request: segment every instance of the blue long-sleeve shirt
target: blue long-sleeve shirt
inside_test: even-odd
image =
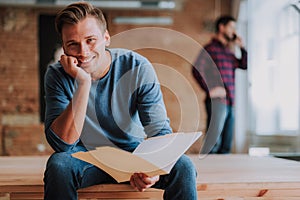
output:
[[[51,128],[52,123],[66,108],[72,100],[74,92],[76,91],[77,85],[76,81],[66,73],[59,62],[49,66],[45,75],[45,97],[46,103],[45,132],[47,140],[54,150],[58,152],[71,150],[75,145],[83,145],[88,149],[93,149],[98,146],[107,145],[115,145],[127,151],[133,151],[136,147],[145,137],[149,137],[167,134],[172,132],[167,115],[159,83],[152,65],[146,58],[132,51],[123,49],[107,49],[111,52],[112,62],[109,71],[104,77],[99,80],[93,82],[90,90],[86,116],[80,139],[73,144],[68,144],[61,140]]]

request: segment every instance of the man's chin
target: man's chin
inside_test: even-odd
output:
[[[223,36],[226,40],[228,42],[232,40],[232,38],[231,38],[225,33],[224,32]]]
[[[85,69],[89,68],[90,64],[91,63],[79,63],[78,66],[79,67],[83,69]]]

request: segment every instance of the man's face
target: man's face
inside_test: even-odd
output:
[[[62,38],[64,51],[66,55],[75,57],[78,61],[78,66],[82,68],[89,73],[95,72],[99,67],[104,68],[108,66],[102,66],[106,64],[107,55],[105,51],[105,47],[109,44],[110,37],[107,31],[103,33],[99,25],[97,20],[93,17],[87,17],[75,25],[65,24],[62,29]]]
[[[236,34],[236,23],[233,21],[231,21],[225,25],[221,25],[221,29],[220,29],[225,39],[229,41],[233,39],[235,34]]]

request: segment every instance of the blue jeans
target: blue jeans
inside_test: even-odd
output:
[[[78,189],[98,184],[111,183],[117,183],[112,177],[100,169],[88,163],[72,157],[71,154],[78,151],[87,151],[83,146],[77,146],[70,152],[53,153],[47,163],[46,170],[44,176],[44,200],[73,200],[77,199],[77,189]],[[187,156],[183,155],[177,162],[169,174],[160,176],[160,180],[152,187],[164,190],[164,199],[169,200],[197,200],[196,179],[196,171],[192,162]]]
[[[231,149],[233,136],[234,126],[234,110],[233,106],[224,104],[220,99],[211,99],[213,100],[208,99],[205,103],[206,104],[207,118],[207,131],[205,140],[203,148],[201,149],[201,153],[204,154],[210,153],[225,154],[230,153]]]

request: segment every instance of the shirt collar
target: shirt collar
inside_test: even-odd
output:
[[[224,44],[222,42],[215,38],[213,38],[212,41],[212,43],[215,43],[225,48]]]

